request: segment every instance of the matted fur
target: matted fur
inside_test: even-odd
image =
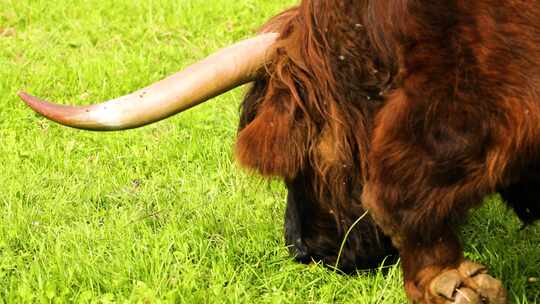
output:
[[[365,212],[360,202],[361,188],[367,177],[367,154],[374,113],[382,104],[382,92],[390,83],[390,72],[380,66],[367,40],[366,32],[353,10],[350,15],[342,16],[332,3],[319,1],[304,1],[300,6],[287,11],[273,19],[265,26],[264,31],[279,30],[281,35],[269,60],[266,71],[251,87],[242,106],[242,112],[235,154],[242,165],[254,169],[263,175],[282,177],[287,183],[291,197],[304,197],[302,204],[311,206],[302,214],[304,222],[302,236],[314,259],[322,258],[325,263],[334,264],[343,235],[355,220]],[[369,216],[351,232],[339,267],[347,272],[356,268],[373,267],[393,251],[386,237],[382,235]],[[313,11],[328,11],[325,15],[314,15]],[[350,41],[344,45],[336,44],[337,40]],[[309,189],[292,189],[305,186]],[[347,79],[356,79],[356,81],[343,81]],[[336,11],[341,15],[331,15]]]
[[[327,215],[333,213],[338,234],[348,227],[363,207],[367,207],[377,222],[398,247],[402,259],[407,293],[412,300],[430,303],[426,289],[430,281],[444,269],[455,267],[463,260],[460,242],[454,231],[456,224],[463,219],[470,208],[478,205],[484,196],[498,190],[527,224],[540,217],[540,208],[533,195],[522,194],[529,188],[539,188],[540,125],[540,2],[532,0],[497,1],[493,0],[461,1],[396,0],[392,1],[364,0],[303,0],[301,4],[270,21],[266,28],[281,33],[266,70],[249,91],[244,102],[236,150],[240,163],[267,176],[279,176],[292,185],[300,177],[317,196],[308,202]],[[373,238],[378,232],[366,236],[362,230],[356,230],[352,239]],[[350,245],[351,255],[359,247]]]
[[[275,29],[279,23],[281,36],[269,61],[265,75],[255,83],[247,95],[244,103],[237,146],[237,155],[240,163],[257,170],[267,176],[293,177],[309,163],[317,172],[321,183],[329,185],[335,191],[347,176],[361,174],[361,182],[365,182],[367,171],[367,154],[374,113],[382,103],[381,93],[390,85],[390,72],[379,64],[378,59],[366,38],[366,33],[359,16],[353,10],[344,15],[336,8],[341,2],[317,1],[303,1],[300,7],[288,11],[269,22],[265,29]],[[271,144],[253,145],[253,141],[263,139],[287,139],[275,145]],[[346,41],[346,45],[336,44],[337,41]],[[319,11],[324,11],[328,14],[314,15]],[[280,155],[276,159],[268,155]]]

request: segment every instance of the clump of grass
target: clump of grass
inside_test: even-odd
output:
[[[294,263],[288,256],[282,240],[282,232],[285,192],[281,183],[263,181],[238,169],[233,160],[231,149],[236,130],[238,106],[242,90],[236,90],[173,118],[145,128],[118,133],[90,133],[60,127],[35,115],[15,97],[20,88],[61,102],[82,104],[118,96],[166,76],[221,47],[250,35],[271,15],[292,4],[291,0],[202,1],[196,0],[129,1],[125,0],[76,0],[68,2],[55,0],[0,0],[0,165],[0,207],[3,212],[0,233],[0,302],[13,303],[60,302],[93,303],[141,302],[218,303],[258,302],[263,303],[405,303],[400,272],[397,265],[384,272],[363,272],[351,277],[338,274],[317,265],[305,266]],[[503,278],[515,303],[535,303],[540,300],[540,286],[526,279],[540,276],[540,234],[536,226],[520,232],[518,222],[500,205],[498,197],[493,197],[490,204],[476,213],[464,230],[467,256],[489,265],[493,273]]]

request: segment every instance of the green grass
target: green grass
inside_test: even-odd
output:
[[[242,90],[236,90],[173,118],[145,128],[118,133],[91,133],[61,127],[35,115],[15,97],[20,88],[61,102],[84,104],[121,95],[168,75],[221,47],[248,36],[271,15],[292,4],[293,0],[143,0],[139,1],[123,0],[2,0],[0,5],[0,206],[3,215],[0,224],[0,303],[239,303],[401,303],[405,301],[399,267],[392,267],[386,272],[361,273],[353,277],[339,275],[317,265],[299,265],[290,260],[282,240],[282,232],[285,192],[281,183],[264,181],[239,169],[233,159],[232,151]],[[527,283],[528,277],[540,277],[540,229],[536,226],[520,232],[518,220],[493,197],[488,205],[476,212],[464,230],[467,256],[489,265],[493,273],[504,280],[514,303],[535,303],[540,301],[540,283]]]

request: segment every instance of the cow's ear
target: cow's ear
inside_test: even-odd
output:
[[[251,169],[255,170],[264,176],[277,176],[287,178],[291,178],[297,175],[298,171],[303,167],[307,152],[307,129],[302,120],[295,116],[295,108],[292,109],[275,102],[275,98],[263,102],[259,107],[256,116],[241,129],[238,135],[236,146],[236,156],[241,165]]]

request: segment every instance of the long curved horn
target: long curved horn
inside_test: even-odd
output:
[[[257,73],[264,65],[268,56],[267,52],[278,37],[277,33],[265,33],[250,39],[245,40],[217,52],[203,60],[171,76],[130,94],[102,103],[85,106],[73,106],[61,105],[47,102],[23,92],[18,94],[30,108],[49,119],[70,127],[89,130],[104,131],[121,130],[140,127],[163,119],[187,109],[241,85],[253,80]]]

